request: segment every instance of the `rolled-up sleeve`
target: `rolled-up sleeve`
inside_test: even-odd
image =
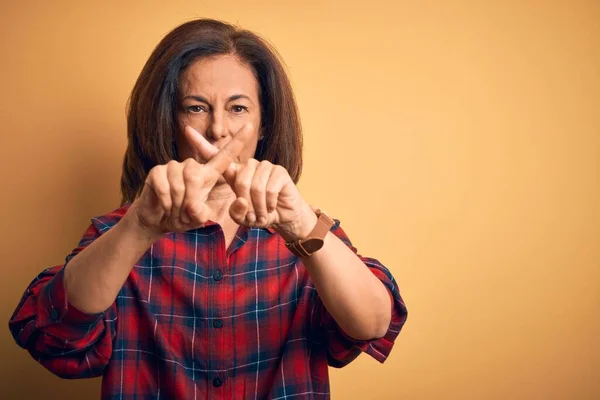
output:
[[[115,304],[105,312],[91,315],[79,311],[68,302],[64,281],[64,268],[72,258],[100,235],[95,226],[91,225],[77,247],[67,258],[65,264],[46,269],[31,282],[20,301],[9,322],[9,328],[18,345],[28,350],[31,356],[56,375],[66,378],[81,378],[101,375],[110,358],[117,317]]]
[[[340,368],[351,362],[363,351],[382,363],[387,359],[392,349],[395,340],[407,319],[407,309],[399,291],[396,281],[388,269],[375,259],[361,256],[357,253],[357,249],[353,246],[349,239],[336,220],[332,230],[365,264],[369,269],[385,286],[389,294],[391,302],[391,320],[386,333],[383,337],[371,340],[356,340],[349,336],[342,330],[328,311],[317,295],[317,300],[315,317],[322,330],[322,335],[326,341],[329,366]]]

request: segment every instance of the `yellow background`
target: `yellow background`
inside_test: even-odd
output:
[[[365,355],[343,370],[331,370],[334,399],[600,399],[600,3],[596,1],[338,1],[173,1],[73,2],[3,2],[0,7],[0,127],[1,237],[0,320],[6,324],[0,331],[0,399],[97,399],[101,381],[64,381],[52,376],[15,345],[5,326],[28,282],[43,268],[59,263],[76,244],[92,217],[118,207],[120,167],[125,145],[125,104],[133,83],[154,46],[171,28],[194,17],[217,17],[256,31],[276,45],[289,68],[305,129],[305,170],[299,187],[306,198],[340,219],[361,253],[378,258],[393,271],[408,305],[410,317],[388,361],[382,366]]]

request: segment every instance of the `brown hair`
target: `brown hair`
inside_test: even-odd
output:
[[[140,73],[129,99],[127,120],[128,144],[124,159],[121,181],[122,203],[133,201],[140,192],[151,168],[177,158],[176,138],[178,126],[176,119],[178,103],[179,76],[191,63],[201,57],[223,54],[234,54],[251,66],[258,82],[261,111],[261,127],[265,139],[259,142],[255,156],[257,160],[266,160],[284,167],[296,184],[299,179],[302,167],[302,132],[296,104],[291,85],[276,50],[255,34],[220,21],[209,19],[199,19],[182,24],[164,37],[154,50]]]

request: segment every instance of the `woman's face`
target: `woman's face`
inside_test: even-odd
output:
[[[232,55],[221,55],[217,56],[201,58],[191,64],[182,74],[180,78],[179,89],[180,94],[178,116],[179,131],[176,139],[180,161],[190,158],[194,158],[199,162],[206,163],[195,149],[190,146],[184,134],[185,125],[189,125],[202,134],[207,140],[218,148],[222,148],[245,123],[251,122],[255,129],[248,142],[247,146],[239,156],[239,162],[245,162],[250,158],[254,157],[259,137],[261,111],[259,102],[258,83],[250,66]]]

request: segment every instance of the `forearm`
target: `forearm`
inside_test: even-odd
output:
[[[102,312],[110,307],[127,278],[134,265],[157,238],[147,233],[128,212],[115,226],[97,239],[81,252],[74,257],[65,267],[64,278],[65,289],[69,303],[84,313],[92,314]]]
[[[309,257],[304,257],[303,261],[312,279],[321,299],[327,310],[347,335],[359,340],[366,340],[382,337],[386,332],[391,319],[391,299],[383,283],[375,276],[358,256],[342,241],[334,234],[329,231],[325,237],[323,247]],[[317,218],[314,212],[308,205],[304,205],[302,215],[298,222],[286,230],[281,229],[277,231],[288,241],[307,237],[317,222]]]
[[[305,265],[326,308],[344,332],[355,339],[366,340],[382,337],[387,330],[391,319],[391,304],[390,297],[384,285],[368,268],[357,255],[332,233],[328,233],[325,239],[323,248],[312,255],[303,259]]]

